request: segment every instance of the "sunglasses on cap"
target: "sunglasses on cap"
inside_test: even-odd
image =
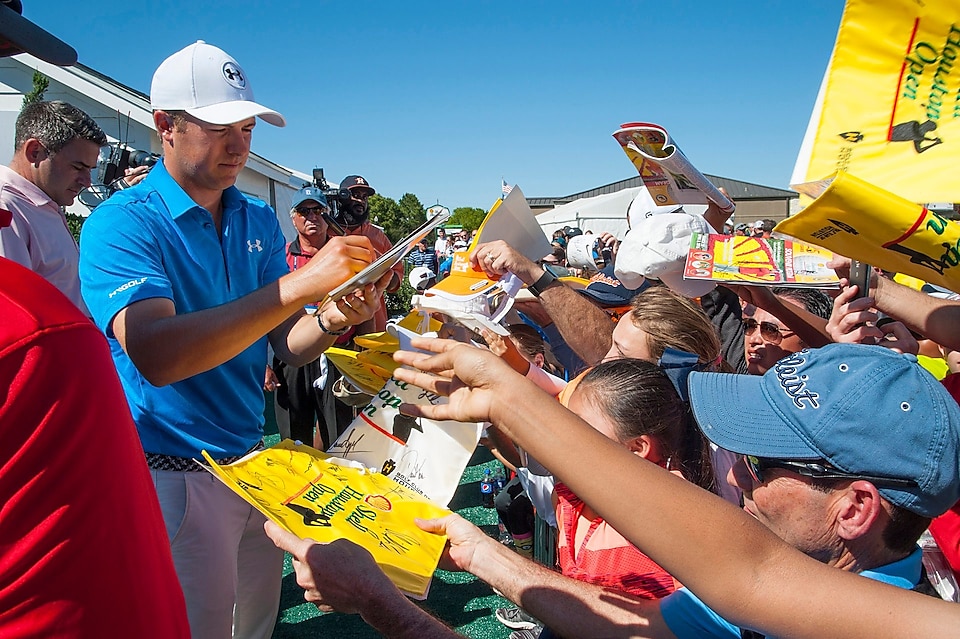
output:
[[[745,331],[745,335],[750,336],[759,328],[761,337],[766,341],[776,344],[779,344],[784,337],[788,337],[796,334],[791,331],[784,331],[781,327],[774,323],[765,321],[759,322],[752,318],[743,319],[743,324]]]
[[[296,213],[304,217],[308,217],[312,215],[317,216],[321,216],[329,212],[331,208],[321,205],[316,206],[299,206],[295,208]]]
[[[810,462],[791,460],[778,460],[747,455],[742,455],[752,479],[759,484],[765,483],[764,472],[772,468],[776,468],[788,470],[803,476],[818,479],[857,479],[869,481],[877,486],[894,487],[917,487],[917,483],[913,480],[880,476],[865,474],[849,473],[836,468],[823,461],[814,461]]]

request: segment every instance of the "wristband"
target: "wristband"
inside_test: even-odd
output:
[[[537,280],[537,281],[527,287],[534,296],[539,297],[542,293],[545,290],[557,280],[557,276],[548,269],[549,268],[544,267],[544,273]]]
[[[324,325],[322,319],[322,314],[318,313],[317,316],[317,322],[322,332],[327,335],[338,337],[343,335],[349,330],[349,326],[342,329],[338,331],[332,331],[327,329]]]

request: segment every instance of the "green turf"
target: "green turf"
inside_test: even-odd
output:
[[[495,594],[489,586],[467,573],[453,573],[438,570],[433,580],[428,598],[420,605],[465,636],[477,639],[506,639],[512,631],[498,622],[492,613],[496,608],[510,605],[509,601]],[[277,639],[314,639],[320,637],[335,637],[339,639],[372,638],[382,636],[364,623],[359,616],[336,613],[321,614],[314,605],[304,601],[302,589],[297,585],[289,554],[285,559],[280,610],[273,637]],[[450,504],[451,509],[472,521],[493,536],[497,531],[496,510],[481,507],[479,497],[479,481],[485,468],[493,468],[496,463],[486,448],[478,447],[467,467]],[[268,393],[266,414],[265,439],[267,446],[275,444],[279,441],[271,397]]]

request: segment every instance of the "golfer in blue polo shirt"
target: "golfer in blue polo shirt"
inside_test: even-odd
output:
[[[296,367],[317,358],[347,327],[370,318],[379,305],[381,290],[373,284],[323,308],[316,316],[304,314],[303,306],[321,298],[374,260],[374,251],[366,237],[333,238],[306,267],[289,274],[284,257],[284,239],[272,208],[246,197],[233,185],[246,162],[257,117],[278,127],[286,124],[281,114],[255,103],[246,73],[232,57],[216,47],[198,41],[166,59],[154,73],[150,102],[165,155],[141,184],[120,192],[97,208],[83,228],[80,272],[83,295],[98,326],[105,332],[153,475],[187,606],[192,635],[205,638],[270,637],[279,605],[282,557],[263,532],[264,518],[194,462],[204,449],[221,462],[231,461],[261,445],[264,402],[261,388],[268,338],[278,356]]]

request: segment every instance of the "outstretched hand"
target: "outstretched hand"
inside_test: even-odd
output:
[[[394,377],[400,381],[411,383],[423,389],[449,398],[448,403],[433,405],[419,405],[405,404],[400,408],[403,414],[439,420],[452,420],[466,422],[495,421],[494,414],[497,407],[498,390],[523,379],[504,362],[488,350],[454,341],[428,338],[415,338],[410,342],[413,347],[434,353],[434,355],[400,350],[394,354],[394,360],[403,365],[418,369],[399,368],[394,371]]]

